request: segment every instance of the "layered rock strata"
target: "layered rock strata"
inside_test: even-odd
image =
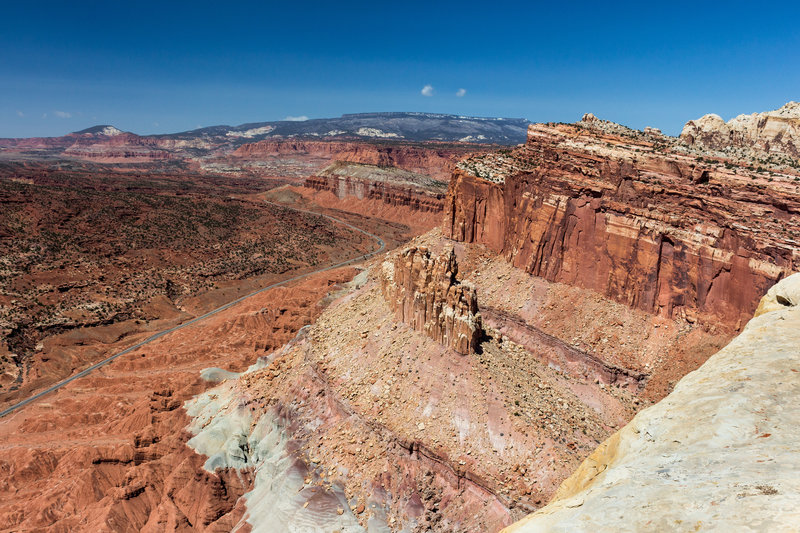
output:
[[[418,174],[398,169],[351,163],[335,162],[317,175],[306,179],[304,185],[317,191],[329,191],[341,199],[350,196],[360,199],[378,200],[391,206],[405,206],[417,211],[442,212],[446,188],[446,183]]]
[[[445,204],[444,235],[457,241],[482,243],[506,257],[512,264],[536,276],[597,291],[632,307],[664,316],[714,324],[736,330],[752,315],[761,293],[800,265],[800,243],[794,239],[800,231],[799,206],[794,175],[773,174],[767,179],[721,161],[708,161],[669,151],[650,136],[623,135],[590,130],[582,125],[531,125],[527,145],[510,152],[470,158],[460,162],[451,182]]]
[[[95,160],[99,162],[134,162],[171,159],[172,155],[169,151],[162,149],[159,142],[155,139],[119,131],[114,128],[110,128],[108,133],[100,135],[76,135],[75,143],[62,152],[64,156],[73,157],[81,159]]]
[[[103,163],[136,163],[154,161],[165,161],[175,157],[161,140],[151,137],[135,135],[109,126],[97,133],[73,133],[60,137],[40,138],[0,139],[0,153],[5,157],[14,158],[14,154],[23,159],[27,159],[34,155],[38,158],[54,157],[83,159]]]
[[[481,316],[478,310],[476,289],[470,284],[456,279],[458,269],[455,255],[452,249],[435,258],[427,248],[410,247],[404,250],[383,265],[382,287],[384,297],[398,319],[420,332],[461,354],[467,354],[475,350],[482,336]]]
[[[441,146],[434,144],[423,146],[396,142],[392,144],[386,143],[377,143],[329,141],[279,140],[264,140],[243,145],[235,151],[234,155],[243,158],[258,158],[269,156],[296,154],[307,154],[329,158],[333,160],[373,165],[383,167],[393,167],[446,179],[452,171],[458,158],[481,149],[468,145],[451,145]]]
[[[559,483],[616,427],[631,418],[638,401],[624,388],[606,387],[564,375],[518,345],[495,336],[481,340],[481,353],[456,358],[452,350],[417,330],[397,324],[393,310],[382,297],[380,264],[354,278],[351,291],[344,291],[317,320],[283,348],[268,355],[236,379],[230,379],[185,405],[192,417],[190,446],[206,456],[205,468],[216,473],[229,466],[256,472],[253,490],[243,498],[247,505],[243,521],[257,531],[335,531],[361,531],[354,521],[367,531],[496,531],[527,515],[551,497]],[[209,378],[235,378],[228,373],[212,370],[203,373]],[[459,256],[462,270],[467,271],[470,259]],[[427,248],[438,252],[439,246],[432,242]]]
[[[760,302],[758,313],[734,341],[709,359],[701,368],[682,379],[671,394],[654,406],[639,413],[627,426],[603,443],[559,489],[553,501],[543,509],[505,530],[509,532],[586,531],[695,531],[703,528],[724,531],[794,531],[800,521],[800,448],[798,444],[799,410],[785,407],[800,398],[800,349],[800,273],[777,283]]]
[[[708,114],[698,119],[687,122],[679,138],[688,144],[715,150],[745,149],[764,155],[776,154],[789,156],[796,160],[800,159],[800,102],[789,102],[779,109],[762,113],[742,114],[726,122],[717,114]]]

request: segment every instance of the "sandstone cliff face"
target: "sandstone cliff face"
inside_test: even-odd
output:
[[[435,258],[426,248],[410,247],[395,256],[394,260],[385,262],[383,269],[382,286],[384,297],[394,312],[397,319],[424,333],[429,337],[462,354],[473,352],[480,340],[482,334],[481,317],[478,311],[476,291],[473,285],[456,281],[457,265],[455,253],[451,250]]]
[[[751,149],[765,155],[773,154],[790,156],[795,159],[800,158],[800,102],[789,102],[778,110],[737,116],[726,123],[722,118],[714,114],[708,114],[696,120],[689,121],[684,127],[680,137],[686,143],[716,150],[741,149]]]
[[[64,155],[83,159],[94,160],[102,162],[123,162],[164,160],[172,158],[172,154],[162,148],[159,140],[149,137],[145,137],[119,131],[114,128],[109,128],[109,133],[93,135],[89,134],[77,135],[75,143],[64,151]]]
[[[140,136],[130,133],[120,131],[112,127],[108,127],[104,132],[96,133],[73,133],[60,137],[40,138],[0,139],[0,150],[9,152],[22,151],[28,152],[35,151],[43,155],[49,154],[103,162],[134,162],[157,161],[170,159],[174,156],[156,138]]]
[[[478,157],[461,162],[452,179],[445,204],[444,236],[460,241],[482,243],[506,257],[514,265],[540,277],[598,291],[632,307],[668,317],[683,317],[737,329],[751,316],[760,295],[776,281],[800,266],[798,244],[794,239],[800,211],[792,175],[753,185],[743,169],[730,170],[721,164],[712,165],[681,154],[663,153],[655,143],[611,134],[587,133],[582,127],[532,125],[527,145],[509,154]]]
[[[304,185],[318,191],[329,191],[341,199],[350,196],[360,199],[378,200],[392,206],[405,206],[417,211],[441,212],[443,208],[443,201],[446,190],[446,183],[431,178],[427,176],[398,169],[343,162],[335,162],[317,175],[307,178]]]
[[[313,176],[306,179],[304,183],[305,186],[318,191],[328,191],[341,198],[353,196],[359,199],[379,200],[391,206],[405,206],[417,211],[442,212],[443,206],[444,194],[429,194],[407,187],[397,187],[386,183],[376,182],[350,177]]]
[[[639,413],[629,424],[601,445],[560,488],[551,504],[504,531],[509,532],[586,531],[693,531],[710,528],[721,531],[795,531],[800,520],[800,448],[798,444],[799,410],[785,406],[795,404],[800,396],[800,382],[796,377],[800,360],[800,273],[778,283],[761,301],[759,313],[733,342],[708,360],[701,368],[683,378],[671,394],[654,406]]]
[[[330,141],[272,140],[265,140],[243,145],[234,152],[235,157],[254,158],[275,155],[300,154],[308,154],[330,158],[339,161],[345,161],[387,167],[394,167],[425,174],[445,180],[452,171],[458,158],[478,150],[475,146],[463,145],[465,146],[450,145],[443,147],[432,144],[429,148],[415,145]]]

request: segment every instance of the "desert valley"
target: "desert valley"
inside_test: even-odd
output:
[[[407,531],[788,531],[800,524],[798,422],[793,403],[800,392],[800,127],[800,104],[790,102],[779,109],[725,120],[713,114],[689,121],[676,138],[653,128],[636,130],[587,114],[572,124],[423,113],[368,113],[324,119],[217,126],[180,133],[140,136],[106,124],[60,137],[0,139],[0,531]]]

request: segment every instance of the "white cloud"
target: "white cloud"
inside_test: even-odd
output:
[[[459,88],[456,93],[457,98],[458,97],[462,97],[466,95],[467,91],[467,90],[463,88]]]
[[[43,113],[42,116],[43,120],[45,118],[47,118],[47,113]]]
[[[306,121],[310,118],[304,115],[300,115],[302,116],[288,116],[283,119],[285,121],[296,121],[300,122],[301,121]]]
[[[53,114],[60,118],[66,119],[72,117],[72,114],[68,112],[60,111],[54,111]]]
[[[23,117],[25,116],[23,112],[19,110],[17,110],[16,113],[19,117]]]
[[[424,96],[429,97],[433,96],[434,92],[434,88],[433,86],[428,84],[429,85],[426,85],[422,88],[421,93]]]

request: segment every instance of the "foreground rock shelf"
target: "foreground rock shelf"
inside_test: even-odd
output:
[[[683,378],[671,394],[654,406],[639,413],[627,426],[603,443],[559,489],[552,503],[503,531],[510,533],[557,531],[692,531],[701,530],[736,531],[795,531],[800,521],[800,446],[798,438],[800,412],[794,407],[800,393],[800,280],[798,273],[776,284],[761,301],[755,316],[736,339],[706,362],[701,368]]]

